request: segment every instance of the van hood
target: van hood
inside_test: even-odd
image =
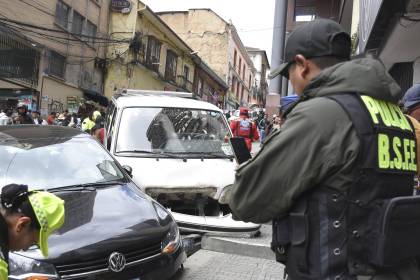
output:
[[[214,188],[215,191],[212,196],[217,201],[223,189],[227,186],[233,184],[235,177],[235,173],[236,163],[228,159],[178,159],[158,158],[123,157],[119,156],[117,159],[121,165],[129,165],[133,170],[133,179],[137,185],[147,192],[147,189],[157,188],[162,189],[184,189],[187,191],[199,190],[205,188]]]

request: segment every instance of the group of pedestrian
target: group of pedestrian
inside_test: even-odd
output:
[[[412,194],[419,165],[419,124],[416,120],[420,120],[420,84],[407,91],[403,104],[411,118],[406,117],[397,104],[402,97],[401,89],[380,61],[372,58],[361,58],[350,61],[351,39],[339,24],[331,20],[319,19],[298,26],[288,37],[285,49],[284,63],[272,72],[271,79],[279,75],[288,78],[298,98],[281,116],[281,128],[275,131],[266,139],[262,149],[253,159],[239,166],[231,192],[229,205],[235,218],[246,222],[263,223],[271,222],[273,227],[272,247],[278,261],[285,264],[289,280],[330,279],[343,280],[386,279],[405,280],[420,279],[420,268],[416,260],[420,255],[420,245],[418,238],[420,231],[420,197]]]
[[[89,104],[77,113],[69,113],[68,109],[61,112],[50,112],[46,119],[42,118],[39,111],[30,111],[26,105],[22,104],[18,104],[15,114],[12,109],[4,109],[0,111],[0,125],[4,125],[23,124],[27,125],[31,124],[36,125],[55,125],[66,126],[80,129],[90,134],[100,142],[103,144],[104,138],[104,124],[105,114],[104,110],[100,110],[94,106]]]

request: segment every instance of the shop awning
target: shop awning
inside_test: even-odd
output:
[[[109,103],[109,102],[108,98],[101,94],[97,92],[90,90],[84,90],[83,93],[84,93],[84,97],[88,100],[91,100],[95,102],[100,104],[102,106],[107,107]]]

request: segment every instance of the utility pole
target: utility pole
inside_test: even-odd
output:
[[[276,69],[283,62],[284,54],[284,49],[286,34],[286,26],[287,16],[288,0],[276,0],[275,5],[275,9],[273,31],[272,51],[271,60],[271,69]],[[279,114],[280,95],[283,89],[282,84],[282,76],[278,76],[270,81],[269,90],[269,94],[267,95],[266,108],[267,112],[270,116],[273,114]],[[287,91],[283,94],[287,95]],[[286,87],[287,90],[287,84]]]

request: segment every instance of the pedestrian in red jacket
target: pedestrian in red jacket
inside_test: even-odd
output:
[[[257,129],[256,124],[249,119],[249,113],[247,108],[240,108],[240,118],[231,122],[230,125],[232,132],[235,137],[242,137],[244,138],[248,148],[250,152],[252,148],[252,142],[254,141],[258,141],[259,139],[259,134]]]

